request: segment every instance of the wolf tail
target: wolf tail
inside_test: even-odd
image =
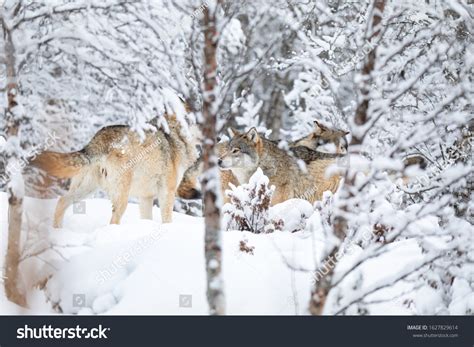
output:
[[[45,151],[35,157],[30,163],[34,166],[44,171],[50,175],[59,178],[70,178],[76,175],[82,167],[90,163],[90,161],[86,154],[81,151],[69,153],[61,153],[49,151]]]

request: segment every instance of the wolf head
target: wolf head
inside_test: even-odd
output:
[[[350,133],[344,130],[332,129],[328,127],[317,121],[314,121],[314,129],[312,133],[301,139],[294,142],[292,146],[304,146],[317,151],[325,152],[338,153],[342,154],[347,153],[348,145],[347,139],[344,137]]]
[[[199,176],[202,172],[203,166],[202,156],[200,156],[192,166],[186,170],[184,174],[181,182],[178,188],[177,193],[178,197],[185,199],[201,199],[202,195],[200,187]]]
[[[218,160],[218,164],[221,169],[243,170],[247,172],[254,172],[258,166],[259,159],[263,149],[263,141],[255,128],[251,128],[250,130],[244,133],[240,133],[233,129],[229,129],[229,134],[231,138],[227,145],[227,147]]]

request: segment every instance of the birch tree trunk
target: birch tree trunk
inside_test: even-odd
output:
[[[202,130],[204,138],[203,151],[204,172],[202,184],[203,188],[205,233],[205,254],[207,278],[207,297],[211,315],[225,315],[225,301],[221,271],[222,261],[220,201],[219,197],[220,189],[219,170],[217,164],[217,157],[215,152],[216,126],[216,107],[215,107],[217,83],[216,79],[217,67],[216,54],[218,33],[216,27],[215,9],[210,9],[208,5],[204,11],[203,23],[204,27],[204,76],[203,117]]]
[[[354,123],[358,126],[364,125],[368,120],[368,111],[370,99],[370,92],[372,76],[371,76],[374,69],[376,57],[376,43],[381,33],[380,26],[385,5],[385,0],[373,0],[371,22],[368,26],[367,41],[371,43],[374,48],[369,53],[367,57],[361,73],[362,80],[359,92],[359,103],[354,115]],[[323,313],[327,297],[332,287],[332,280],[335,268],[339,259],[338,254],[342,241],[346,235],[348,224],[343,212],[347,210],[347,205],[343,204],[335,215],[333,222],[333,232],[336,237],[341,240],[341,243],[333,249],[330,253],[323,261],[323,267],[328,270],[325,272],[318,271],[323,274],[315,284],[311,297],[309,311],[314,315],[320,315]],[[354,196],[351,188],[354,184],[354,176],[347,169],[340,195],[346,202]],[[363,137],[357,137],[358,132],[351,132],[354,134],[350,145],[356,147],[356,152],[360,151],[360,146],[363,141]]]
[[[21,229],[22,221],[23,198],[14,188],[10,182],[7,189],[9,209],[8,212],[8,241],[7,252],[5,261],[4,284],[6,296],[9,300],[21,306],[26,306],[26,301],[19,274],[20,246]],[[5,55],[7,76],[7,107],[5,111],[6,127],[6,133],[8,138],[17,137],[20,123],[18,116],[14,114],[14,109],[17,105],[16,97],[18,90],[16,71],[15,47],[13,43],[12,34],[2,16],[2,26],[4,38]],[[7,159],[7,163],[19,159],[19,153],[11,153]]]

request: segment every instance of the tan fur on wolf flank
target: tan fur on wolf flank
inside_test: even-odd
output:
[[[293,198],[303,198],[311,202],[321,199],[324,190],[336,191],[340,177],[336,176],[326,177],[326,169],[333,164],[338,156],[334,154],[334,158],[327,158],[316,160],[307,165],[307,172],[302,171],[295,158],[290,156],[285,150],[278,148],[277,144],[261,137],[253,127],[247,133],[235,135],[228,144],[226,152],[220,157],[219,164],[222,168],[231,170],[239,182],[246,182],[259,166],[269,179],[271,184],[275,185],[276,189],[272,199],[272,205]]]
[[[317,151],[324,150],[324,146],[328,144],[334,145],[336,154],[347,154],[348,148],[348,143],[345,137],[350,132],[342,130],[330,128],[317,121],[314,121],[314,129],[312,133],[301,139],[296,141],[291,145],[294,149],[299,146],[303,146]],[[305,160],[308,172],[313,176],[315,183],[313,189],[308,190],[303,198],[312,202],[322,200],[324,191],[330,191],[334,194],[338,188],[341,178],[339,175],[327,175],[327,169],[334,164],[336,159],[324,158],[313,160]],[[304,157],[295,153],[296,156],[304,160]]]
[[[170,130],[168,135],[160,129],[155,132],[147,132],[145,139],[142,143],[137,134],[133,132],[126,126],[112,126],[101,129],[84,149],[77,152],[66,154],[47,152],[43,153],[31,163],[43,169],[50,175],[62,177],[72,177],[70,188],[67,194],[59,199],[54,216],[54,227],[61,227],[65,211],[73,202],[82,199],[99,188],[105,190],[113,204],[111,223],[118,224],[126,208],[129,196],[138,196],[141,218],[152,219],[152,212],[153,198],[158,196],[163,224],[172,222],[172,215],[173,205],[178,185],[181,181],[184,173],[197,160],[197,151],[195,147],[197,143],[197,126],[192,126],[192,139],[187,139],[181,132],[181,126],[174,116],[166,116]]]
[[[71,158],[70,153],[61,153],[45,151],[42,155],[32,161],[34,165],[51,173],[42,177],[40,182],[32,184],[28,187],[33,197],[50,198],[57,196],[53,190],[59,183],[58,179],[67,179],[72,177],[77,174],[81,167],[78,162],[75,166],[74,164],[75,152]],[[199,169],[200,163],[198,159],[185,173],[177,191],[177,197],[184,199],[201,199],[201,194],[199,188],[198,177],[200,173]],[[63,164],[69,161],[71,162],[68,164]]]

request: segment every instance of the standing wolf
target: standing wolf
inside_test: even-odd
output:
[[[196,162],[198,155],[196,147],[199,139],[199,132],[196,125],[192,125],[187,135],[175,116],[166,116],[169,132],[159,129],[147,132],[142,142],[140,137],[127,126],[111,126],[101,129],[82,150],[70,153],[44,152],[32,161],[33,165],[42,169],[51,175],[60,178],[72,178],[69,190],[64,196],[59,199],[54,216],[54,227],[61,227],[65,211],[73,202],[82,199],[99,188],[103,189],[108,195],[112,202],[112,213],[111,224],[119,224],[122,216],[127,206],[129,195],[138,197],[141,218],[152,219],[153,197],[158,197],[163,223],[170,223],[172,219],[173,204],[178,187],[185,171]],[[155,122],[150,123],[156,126]]]
[[[235,132],[233,138],[228,142],[226,151],[219,158],[218,163],[222,170],[230,169],[239,183],[248,182],[250,177],[259,166],[276,188],[272,201],[272,205],[293,198],[303,198],[311,202],[321,199],[325,190],[335,191],[340,181],[339,174],[326,176],[326,170],[344,155],[336,153],[324,153],[313,150],[322,142],[334,142],[335,138],[330,141],[328,134],[336,136],[334,132],[329,133],[329,129],[325,129],[327,133],[323,139],[321,129],[316,129],[314,133],[290,145],[293,156],[279,147],[276,143],[261,137],[253,127],[246,133]],[[339,131],[337,144],[344,143],[341,139],[347,133]],[[306,169],[302,169],[298,162],[299,158],[306,163]],[[339,147],[338,151],[343,150]]]
[[[322,159],[334,159],[335,156],[325,155],[319,152],[331,151],[329,153],[343,154],[347,153],[348,144],[345,137],[349,132],[342,130],[330,128],[317,121],[314,121],[314,128],[311,133],[299,139],[289,143],[289,149],[296,159],[301,159],[308,165],[313,162],[311,166],[313,169],[312,173],[318,175],[316,181],[320,183],[321,189],[325,182],[326,190],[336,191],[338,180],[334,189],[334,179],[325,181],[324,177],[327,167],[334,163],[330,160],[320,161]],[[230,168],[221,168],[221,189],[224,202],[230,201],[225,192],[229,187],[229,182],[236,186],[240,184]],[[217,152],[220,157],[226,153],[229,141],[217,142]],[[240,134],[237,130],[229,127],[228,132],[230,137],[232,138]],[[313,187],[312,192],[317,188]],[[278,141],[273,143],[278,145]]]

